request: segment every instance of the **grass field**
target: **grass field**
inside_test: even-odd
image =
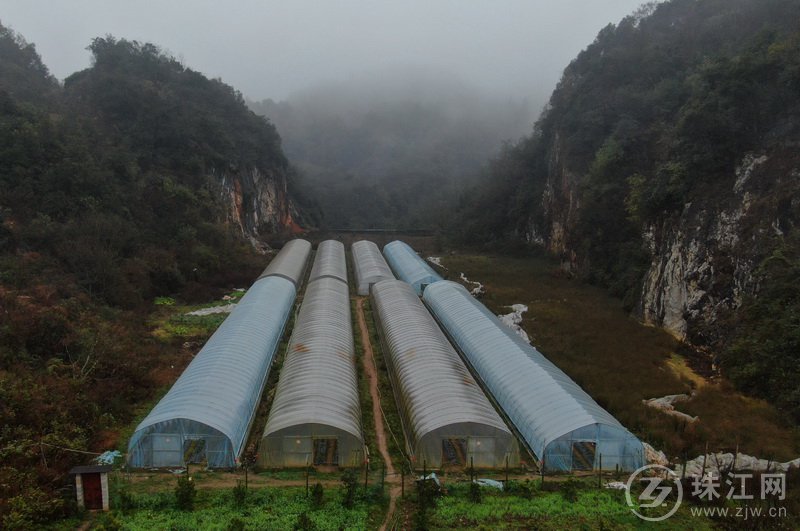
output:
[[[509,313],[508,306],[519,302],[530,307],[521,324],[532,339],[532,344],[568,374],[627,427],[657,448],[665,450],[670,457],[681,458],[685,452],[693,457],[703,452],[707,442],[710,450],[734,450],[738,444],[740,452],[780,460],[793,459],[800,454],[797,430],[783,420],[776,409],[763,401],[747,397],[735,391],[723,380],[708,381],[693,373],[679,354],[682,347],[676,340],[662,330],[642,325],[623,310],[621,301],[610,296],[603,290],[559,274],[558,264],[546,258],[472,255],[446,255],[443,260],[448,276],[457,279],[461,271],[470,279],[480,281],[487,289],[481,301],[496,313]],[[697,394],[689,401],[678,406],[680,410],[699,417],[699,423],[687,423],[643,405],[641,400],[679,393],[688,393],[694,390]]]

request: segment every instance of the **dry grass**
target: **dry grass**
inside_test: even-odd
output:
[[[449,276],[457,280],[459,271],[484,284],[488,292],[481,300],[496,313],[508,313],[506,306],[516,303],[526,304],[529,308],[522,323],[537,348],[561,368],[625,425],[648,442],[677,458],[685,452],[692,456],[702,453],[707,441],[710,449],[733,449],[738,443],[741,452],[784,460],[798,456],[798,436],[773,407],[762,401],[742,396],[724,382],[710,384],[693,372],[679,353],[681,346],[673,337],[658,329],[641,325],[624,311],[621,301],[610,296],[604,290],[561,276],[556,263],[544,258],[516,258],[495,256],[449,255],[443,261]],[[701,418],[694,426],[642,405],[642,400],[677,393],[687,393],[697,389],[696,397],[677,407],[681,410]]]

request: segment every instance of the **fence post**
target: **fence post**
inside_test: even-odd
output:
[[[543,457],[540,465],[541,481],[542,486],[544,485],[545,481],[545,461]]]
[[[598,478],[598,488],[602,488],[602,454],[599,454]]]
[[[706,464],[707,457],[708,453],[708,443],[706,443],[705,448],[705,452],[703,458],[703,463],[702,467],[701,478],[705,476]]]
[[[470,455],[470,468],[471,482],[475,482],[475,475],[476,477],[474,466],[474,457]]]

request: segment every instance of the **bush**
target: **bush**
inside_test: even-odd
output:
[[[511,480],[505,483],[504,492],[510,495],[517,496],[526,499],[532,499],[533,495],[533,486],[529,479],[522,482]]]
[[[105,512],[99,516],[93,529],[99,531],[120,531],[123,527],[122,522],[111,512]]]
[[[302,512],[298,517],[293,529],[297,531],[314,531],[317,527],[306,512]]]
[[[559,489],[564,499],[569,502],[576,502],[578,498],[578,491],[581,487],[580,482],[574,479],[569,479],[562,483]]]
[[[227,527],[227,531],[244,531],[246,528],[245,522],[241,518],[235,517],[230,520]]]
[[[125,486],[119,486],[116,491],[115,495],[112,499],[113,507],[125,513],[136,508],[136,501],[134,497]]]
[[[196,495],[196,489],[191,477],[187,475],[183,475],[178,478],[175,490],[176,506],[179,510],[191,511],[194,507],[194,502]]]
[[[341,481],[344,491],[344,496],[342,500],[342,504],[345,508],[352,509],[356,500],[357,480],[355,472],[353,469],[348,469],[343,473]]]
[[[246,500],[247,490],[243,482],[241,481],[237,481],[237,485],[233,487],[233,499],[236,506],[240,507],[244,505]]]
[[[481,489],[479,484],[474,481],[470,483],[468,491],[468,499],[473,503],[478,504],[482,501],[482,496]]]
[[[321,483],[317,482],[314,486],[312,490],[312,505],[316,510],[322,507],[324,503],[324,489]]]

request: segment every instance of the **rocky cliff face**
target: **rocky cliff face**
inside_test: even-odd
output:
[[[685,204],[681,212],[642,227],[642,240],[651,261],[641,283],[641,294],[634,313],[646,323],[663,327],[677,337],[699,346],[712,345],[726,334],[724,319],[741,305],[744,296],[758,292],[757,268],[763,260],[800,221],[800,157],[792,148],[745,154],[730,180],[720,183],[701,198]],[[571,244],[571,232],[580,214],[580,176],[566,168],[559,156],[559,142],[556,134],[549,166],[549,175],[541,202],[546,221],[545,226],[530,221],[527,238],[530,243],[542,244],[551,252],[562,257],[562,268],[579,273],[587,260]]]
[[[239,230],[242,236],[249,240],[257,250],[265,250],[266,246],[262,240],[264,236],[277,233],[298,233],[301,229],[298,224],[299,212],[288,191],[286,174],[273,172],[266,173],[255,167],[242,171],[213,172],[213,179],[220,184],[223,204],[225,210],[226,222]]]
[[[800,162],[794,152],[779,152],[751,153],[743,157],[730,183],[723,183],[707,201],[687,203],[679,216],[646,226],[642,236],[653,259],[643,281],[639,313],[645,322],[661,326],[680,338],[696,344],[713,344],[724,331],[717,323],[730,311],[739,307],[745,295],[757,293],[758,287],[756,270],[769,251],[777,246],[786,233],[799,225],[800,201],[797,192]]]

